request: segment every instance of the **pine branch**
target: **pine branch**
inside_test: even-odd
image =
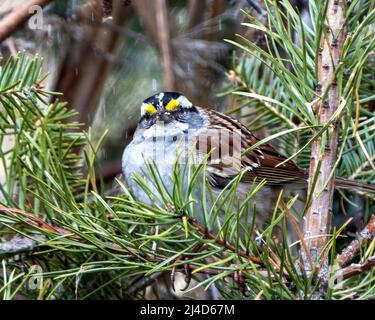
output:
[[[249,255],[245,252],[231,244],[221,239],[220,239],[215,235],[210,232],[196,221],[196,220],[184,215],[183,214],[182,219],[186,219],[188,223],[198,230],[206,239],[214,240],[217,244],[228,250],[236,253],[240,256],[257,264],[262,265],[263,265],[262,261],[260,259],[253,256]]]
[[[334,185],[333,173],[338,145],[339,125],[339,120],[329,126],[323,136],[312,143],[311,158],[309,173],[309,182],[308,191],[312,196],[307,210],[304,231],[305,238],[308,238],[307,243],[314,264],[319,261],[320,269],[318,275],[322,278],[324,282],[328,282],[328,255],[323,251],[329,239],[320,235],[329,233],[331,226]],[[330,0],[327,5],[326,14],[327,27],[322,30],[318,60],[318,80],[317,93],[321,98],[317,106],[314,111],[319,123],[323,125],[330,119],[339,107],[340,101],[341,74],[340,69],[340,57],[345,38],[344,21],[345,23],[344,6],[343,1],[338,1]],[[305,269],[308,275],[313,271],[310,265],[306,258],[306,255],[302,254]]]
[[[64,236],[70,239],[78,241],[83,243],[88,242],[82,238],[68,230],[63,228],[54,226],[33,214],[20,209],[14,208],[8,208],[0,204],[0,212],[8,216],[16,218],[20,215],[26,218],[25,222],[31,226],[41,229],[46,232],[51,233],[58,236]],[[106,241],[102,244],[108,245],[110,247],[109,251],[113,253],[122,253],[120,250],[122,249],[135,256],[138,257],[140,256],[136,248],[122,246],[116,243]],[[153,254],[144,257],[150,261],[163,261],[164,257]]]
[[[349,266],[338,271],[337,276],[336,274],[336,279],[340,279],[344,280],[350,278],[368,271],[375,267],[375,256],[371,256],[371,257],[367,259],[364,263],[360,264],[353,264]]]
[[[359,252],[361,247],[368,241],[375,237],[375,214],[373,214],[365,228],[359,233],[358,238],[352,241],[342,252],[342,253],[338,255],[337,260],[338,265],[342,268],[349,264]]]
[[[309,297],[314,286],[323,285],[317,297],[329,297],[323,281],[311,284],[312,278],[302,276],[287,242],[286,226],[283,243],[276,245],[272,235],[273,228],[290,219],[308,259],[312,247],[306,242],[324,238],[330,241],[330,232],[305,238],[293,216],[291,202],[281,203],[287,214],[279,214],[279,208],[275,208],[274,217],[262,234],[262,251],[253,239],[253,227],[248,231],[249,221],[242,223],[247,203],[235,204],[236,187],[228,190],[229,198],[222,197],[221,202],[210,211],[205,211],[206,217],[223,217],[223,222],[207,221],[200,223],[191,217],[198,217],[200,207],[194,204],[196,195],[192,193],[186,198],[181,191],[186,182],[191,190],[196,190],[196,182],[180,180],[176,173],[176,193],[169,195],[160,187],[154,196],[166,200],[152,206],[135,201],[124,186],[122,195],[104,198],[99,184],[95,183],[98,173],[93,165],[100,146],[91,146],[90,134],[75,131],[78,125],[70,122],[61,125],[61,121],[70,117],[64,105],[50,105],[43,101],[51,95],[39,89],[39,63],[38,58],[30,64],[26,61],[12,61],[0,70],[1,79],[0,97],[2,105],[1,135],[6,138],[9,129],[18,141],[12,155],[12,161],[5,171],[8,177],[0,187],[3,194],[0,209],[0,225],[7,230],[32,237],[43,236],[37,242],[36,251],[52,252],[54,256],[51,260],[40,254],[39,259],[49,267],[43,269],[43,276],[56,288],[60,286],[60,279],[64,279],[64,292],[58,295],[63,298],[78,296],[74,278],[80,282],[79,296],[85,298],[118,298],[117,290],[120,286],[131,293],[143,289],[158,275],[178,270],[208,275],[200,280],[196,287],[215,284],[224,298],[238,297],[239,290],[230,286],[226,280],[231,278],[247,290],[248,296],[269,299],[298,299]],[[303,152],[309,154],[310,139],[319,119],[324,129],[327,122],[322,115],[333,115],[330,120],[339,118],[338,113],[331,110],[339,104],[341,63],[348,67],[346,54],[338,65],[337,56],[343,31],[336,41],[332,35],[333,28],[322,39],[322,49],[319,63],[320,97],[313,98],[315,75],[315,53],[320,34],[316,25],[324,22],[324,15],[319,16],[319,3],[311,1],[312,29],[303,22],[287,1],[283,0],[280,6],[274,6],[274,1],[268,1],[266,6],[268,25],[250,19],[250,25],[267,32],[266,44],[261,47],[249,42],[245,48],[251,57],[244,57],[240,67],[231,75],[244,92],[240,104],[246,107],[254,127],[264,126],[271,132],[282,131],[287,127],[307,126],[301,143],[297,141],[290,154],[298,153],[299,162]],[[362,89],[357,87],[360,111],[356,129],[358,141],[344,141],[345,151],[352,156],[338,165],[353,173],[365,161],[371,160],[373,153],[370,113],[363,106],[371,97],[371,93],[364,94]],[[325,194],[324,186],[330,176],[328,157],[335,162],[334,154],[324,150],[325,142],[335,138],[336,130],[327,125],[329,133],[319,137],[315,151],[322,151],[316,161],[322,170],[316,170],[316,188],[312,201],[319,201],[326,209],[331,207],[319,198]],[[345,279],[350,278],[345,289],[363,293],[363,296],[374,297],[366,285],[369,277],[364,273],[372,269],[375,264],[373,257],[337,271]],[[359,52],[369,47],[366,32],[358,37],[362,29],[346,19],[348,28],[354,35],[347,40],[349,52]],[[353,258],[374,226],[372,216],[366,230],[337,258],[346,261],[340,265],[344,268]],[[353,55],[349,69],[355,68],[352,84],[361,82],[363,58]],[[357,179],[371,180],[374,173],[364,167],[363,171],[368,178],[364,179],[361,171]],[[85,146],[83,155],[77,155],[71,151],[79,144]],[[343,93],[349,111],[355,101]],[[314,115],[310,110],[318,99],[322,99]],[[145,11],[149,11],[151,24],[156,22],[145,1]],[[347,296],[334,288],[333,293],[341,298]],[[152,182],[160,186],[162,181],[155,175]],[[365,257],[374,256],[370,245]],[[359,16],[366,10],[361,6],[355,14]],[[216,225],[221,229],[217,234],[210,232]],[[355,159],[356,155],[367,150],[368,154]],[[151,276],[144,281],[136,282],[146,274]],[[87,164],[87,174],[78,164]],[[175,212],[168,207],[169,201],[176,207]],[[334,248],[334,239],[325,247]],[[285,145],[292,147],[289,139],[285,139]],[[0,159],[8,155],[3,149]],[[237,237],[243,230],[245,239]],[[58,291],[46,289],[54,296]],[[117,33],[121,34],[122,27],[116,27]],[[306,141],[307,147],[297,151]],[[351,121],[343,121],[348,123],[350,137]],[[319,265],[319,261],[313,261],[312,266]],[[294,35],[300,38],[297,45]],[[357,38],[355,45],[349,41]],[[310,160],[304,156],[305,165]],[[322,63],[328,60],[328,68]],[[239,220],[232,213],[238,213]],[[328,249],[321,256],[326,257]]]
[[[19,215],[25,218],[25,222],[29,225],[60,237],[63,236],[68,239],[74,240],[83,243],[88,243],[87,241],[71,231],[60,227],[54,226],[33,214],[20,209],[6,207],[0,204],[0,212],[6,216],[12,217],[17,219]],[[163,262],[166,257],[159,255],[155,253],[151,254],[144,254],[134,247],[126,246],[116,243],[108,241],[104,241],[103,246],[105,245],[107,250],[111,253],[116,254],[124,254],[124,251],[131,254],[136,258],[142,257],[148,261],[157,262]],[[260,265],[263,265],[262,261],[255,257],[249,255],[242,251],[237,249],[232,245],[224,241],[219,239],[214,235],[208,232],[204,227],[200,225],[194,220],[188,218],[187,222],[204,234],[206,239],[213,239],[218,244],[222,246],[223,248],[236,253],[242,257]],[[193,271],[197,270],[198,273],[217,275],[222,271],[209,268],[198,270],[196,269],[201,269],[201,267],[189,265],[189,268]],[[181,268],[183,264],[179,263],[178,267]]]

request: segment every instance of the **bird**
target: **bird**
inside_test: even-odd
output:
[[[244,201],[249,190],[262,180],[267,181],[260,191],[256,193],[252,201],[257,204],[255,223],[262,227],[271,218],[280,189],[284,189],[290,192],[302,192],[307,186],[308,172],[281,154],[269,144],[259,144],[254,147],[260,140],[243,124],[238,120],[215,110],[194,105],[183,94],[176,92],[161,92],[153,95],[144,100],[140,109],[140,119],[132,140],[124,150],[122,160],[122,169],[126,184],[137,200],[149,204],[155,204],[152,194],[157,192],[155,186],[151,188],[152,192],[146,192],[134,178],[135,174],[152,181],[151,175],[147,174],[149,160],[154,162],[168,192],[173,193],[173,169],[177,160],[182,166],[188,162],[199,163],[206,160],[205,175],[212,189],[214,197],[218,197],[230,182],[241,173],[241,178],[236,190],[239,199]],[[360,188],[366,191],[375,192],[375,186],[359,183],[351,180],[336,178],[335,182],[337,186],[345,188]],[[203,221],[202,217],[198,217],[198,221]]]

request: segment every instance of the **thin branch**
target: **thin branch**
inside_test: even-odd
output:
[[[128,296],[131,296],[144,289],[152,284],[165,273],[161,272],[158,272],[148,276],[142,277],[128,286],[125,291]]]
[[[263,265],[262,261],[260,259],[253,256],[247,254],[246,252],[223,240],[218,238],[217,236],[211,233],[204,227],[197,222],[198,221],[187,216],[183,215],[183,217],[186,217],[188,223],[195,228],[207,239],[213,240],[219,245],[231,251],[236,253],[240,256],[251,261],[256,264]]]
[[[330,233],[332,214],[332,207],[334,187],[334,176],[330,179],[336,160],[338,141],[339,122],[336,122],[328,128],[323,136],[312,143],[311,159],[309,171],[309,185],[308,190],[312,197],[307,210],[304,228],[304,237],[309,239],[307,243],[314,264],[319,263],[318,274],[324,282],[328,281],[328,255],[323,252],[329,239],[324,237],[311,238],[317,235]],[[318,80],[317,93],[321,98],[317,106],[314,111],[320,124],[324,125],[339,107],[340,101],[340,87],[338,84],[341,80],[341,74],[337,72],[340,61],[340,56],[345,39],[344,25],[345,21],[344,6],[343,1],[329,0],[326,15],[326,21],[327,27],[322,31],[318,61]],[[312,272],[306,255],[302,251],[302,257],[307,275]]]
[[[157,44],[158,34],[158,30],[156,16],[155,1],[143,0],[136,0],[138,1],[133,1],[132,5],[133,5],[140,20],[141,25],[148,35],[149,40],[148,41],[152,44]]]
[[[172,51],[170,35],[170,30],[167,6],[166,0],[155,0],[155,4],[156,20],[158,31],[158,40],[164,68],[165,86],[166,90],[170,91],[174,91],[176,88],[174,72],[172,58]]]
[[[48,4],[54,0],[30,0],[28,1],[12,11],[3,18],[0,22],[0,42],[1,42],[10,36],[26,22],[34,13],[33,11],[29,11],[31,7],[36,6],[44,7]]]
[[[222,15],[225,10],[225,1],[221,0],[216,0],[215,2],[214,0],[210,7],[210,16],[208,20],[207,19],[208,27],[208,31],[205,37],[207,41],[217,41],[218,39],[217,25],[215,22],[216,18],[222,16]],[[220,21],[219,19],[219,23],[221,23]]]
[[[206,0],[190,0],[187,5],[188,7],[187,11],[188,11],[185,25],[185,29],[186,31],[190,31],[190,30],[204,21],[204,16],[206,9],[206,4],[207,6]]]
[[[31,239],[30,239],[16,235],[8,241],[2,242],[0,244],[0,256],[3,255],[9,255],[13,256],[22,253],[29,252],[35,250],[35,248],[37,244],[37,242]]]
[[[99,104],[105,84],[114,62],[117,58],[126,38],[119,31],[115,32],[111,29],[107,28],[103,28],[104,22],[103,0],[92,0],[87,2],[75,11],[76,21],[72,22],[79,26],[79,32],[75,29],[71,34],[70,43],[62,64],[54,90],[63,93],[63,100],[67,102],[75,108],[79,113],[75,120],[89,125],[92,119],[92,116]],[[125,29],[127,25],[131,20],[133,16],[132,6],[126,6],[122,0],[112,0],[112,19],[105,21],[106,26],[111,25],[118,29]]]
[[[281,198],[281,204],[285,211],[287,215],[287,216],[291,223],[300,241],[302,247],[305,252],[308,261],[312,270],[313,264],[309,249],[308,248],[306,242],[307,238],[306,240],[303,236],[303,233],[298,222],[297,222],[295,218],[285,203]]]
[[[343,269],[339,270],[337,274],[336,279],[340,279],[344,280],[349,278],[363,273],[368,271],[374,267],[375,267],[375,256],[371,256],[371,257],[367,259],[364,263],[360,264],[353,264]]]
[[[30,225],[37,228],[41,228],[49,232],[52,232],[57,233],[61,235],[67,235],[72,233],[62,228],[56,227],[51,225],[39,217],[38,217],[34,214],[26,212],[20,209],[14,208],[8,208],[0,204],[0,213],[3,213],[9,216],[16,217],[18,213],[25,217]]]
[[[68,230],[59,227],[53,226],[48,223],[42,219],[31,213],[26,212],[20,209],[14,208],[8,208],[0,204],[0,213],[4,213],[5,215],[17,218],[17,214],[26,217],[26,222],[34,227],[43,229],[44,230],[61,235],[65,235],[69,238],[76,240],[81,241],[82,239]],[[206,239],[210,239],[215,240],[216,243],[229,250],[236,253],[244,258],[249,260],[257,264],[262,265],[261,260],[255,257],[251,256],[247,254],[243,251],[238,249],[234,246],[218,238],[214,235],[210,233],[194,219],[188,218],[187,221],[193,226],[198,229],[201,233],[205,235]],[[113,248],[109,250],[112,253],[123,253],[117,249],[122,249],[127,251],[131,254],[137,257],[141,257],[145,258],[150,261],[163,261],[165,257],[154,254],[149,254],[143,255],[139,253],[138,249],[125,246],[110,242],[104,242],[108,245]]]
[[[78,235],[68,230],[51,225],[39,217],[36,216],[32,213],[26,212],[20,209],[6,207],[0,204],[0,213],[2,213],[9,217],[20,219],[19,215],[24,217],[26,222],[32,226],[55,234],[61,237],[63,235],[65,238],[74,240],[83,243],[88,243],[87,239],[83,239]],[[125,250],[136,258],[145,259],[151,262],[159,263],[164,261],[166,257],[153,253],[141,253],[139,249],[130,247],[107,241],[106,240],[100,248],[113,254],[124,254],[123,250]],[[198,229],[204,235],[206,239],[211,239],[224,248],[231,251],[235,252],[242,257],[260,265],[262,265],[261,260],[245,253],[234,246],[219,239],[214,235],[210,233],[193,219],[187,219],[190,225]],[[188,268],[196,274],[202,274],[214,276],[221,274],[223,270],[211,268],[201,269],[203,268],[189,263]],[[161,272],[158,272],[145,279],[145,281],[141,281],[134,292],[147,286],[160,276]],[[265,269],[257,269],[256,273],[249,273],[249,274],[240,272],[241,277],[246,278],[253,275],[262,274],[265,278],[268,274]],[[183,271],[186,267],[186,263],[180,263],[176,266],[176,270]],[[239,271],[234,270],[233,274],[228,276],[233,278],[235,282]],[[290,285],[289,281],[286,277],[284,280],[285,285]],[[283,274],[284,278],[287,275]]]
[[[342,268],[349,264],[359,252],[361,247],[365,244],[366,241],[370,240],[375,237],[375,214],[373,214],[365,228],[359,233],[358,238],[352,241],[342,252],[337,258],[338,260],[338,265]]]
[[[36,228],[42,229],[45,231],[54,233],[59,235],[63,235],[70,239],[72,239],[83,243],[87,242],[85,240],[68,230],[59,227],[53,226],[39,217],[32,213],[27,212],[23,210],[15,208],[9,208],[4,206],[0,204],[0,212],[8,216],[18,219],[18,215],[25,217],[25,222]],[[141,257],[136,248],[121,246],[119,244],[106,241],[105,244],[111,247],[108,251],[112,253],[122,253],[118,249],[123,249],[127,251],[131,254],[137,257]],[[165,258],[158,256],[155,254],[146,255],[146,258],[153,261],[161,261]]]
[[[255,11],[262,15],[266,15],[266,13],[261,6],[258,5],[257,2],[256,2],[252,0],[247,0],[247,1],[249,5],[250,6],[255,9]]]

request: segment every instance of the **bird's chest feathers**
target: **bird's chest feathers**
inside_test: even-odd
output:
[[[183,149],[183,141],[184,137],[179,136],[165,136],[163,137],[157,137],[144,139],[142,143],[134,144],[130,154],[129,154],[131,162],[135,165],[140,167],[144,166],[146,162],[150,163],[154,162],[160,167],[171,166],[175,161],[177,157],[178,151]]]
[[[140,174],[145,170],[147,171],[146,163],[155,163],[159,171],[162,176],[170,176],[173,171],[173,167],[178,157],[182,156],[183,151],[189,149],[189,144],[188,125],[181,123],[182,124],[166,127],[153,127],[138,133],[132,142],[124,153],[123,164],[128,167],[126,172],[130,174],[136,172]]]

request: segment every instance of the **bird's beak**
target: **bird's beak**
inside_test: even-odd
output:
[[[162,123],[167,124],[171,122],[172,122],[173,118],[169,112],[162,112],[164,113],[160,113],[156,116],[156,120],[159,122],[164,122]]]

